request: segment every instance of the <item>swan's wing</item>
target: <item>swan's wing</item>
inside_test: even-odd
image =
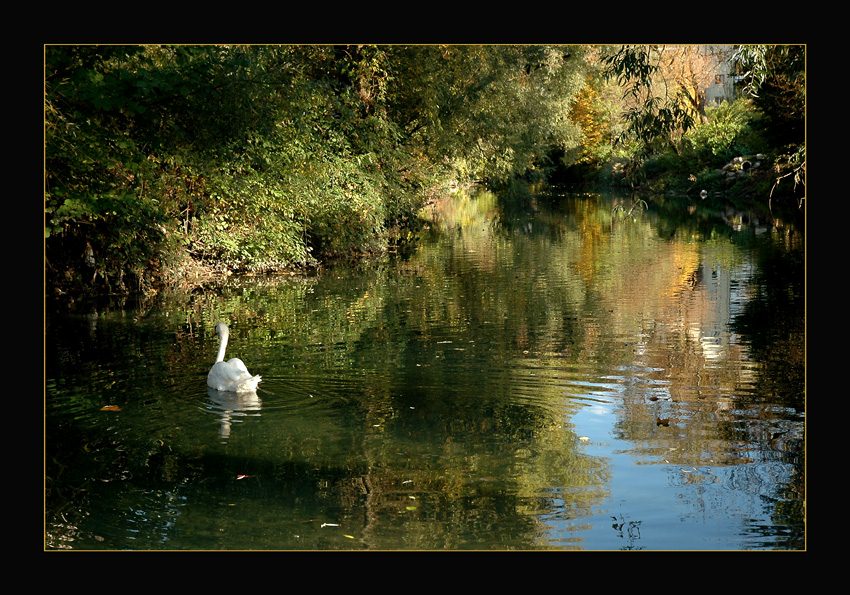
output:
[[[232,374],[232,370],[226,362],[221,361],[214,364],[209,371],[207,379],[207,385],[216,390],[223,391],[232,390],[229,388],[232,383],[231,374]]]
[[[242,360],[238,358],[232,358],[226,363],[231,366],[237,370],[244,372],[246,374],[250,375],[246,366]]]
[[[226,362],[218,362],[213,365],[209,372],[207,382],[208,386],[220,391],[245,392],[254,391],[261,379],[260,375],[253,376],[249,373],[244,363],[239,358],[233,358]]]

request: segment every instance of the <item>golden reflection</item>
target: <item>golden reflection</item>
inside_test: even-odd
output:
[[[488,306],[498,309],[487,318],[512,318],[510,344],[520,352],[565,354],[596,365],[601,373],[612,365],[641,366],[643,389],[627,393],[621,426],[624,438],[635,441],[637,451],[660,455],[655,462],[734,464],[746,459],[731,451],[724,424],[734,406],[736,393],[753,385],[758,371],[748,363],[747,346],[732,340],[728,327],[735,302],[747,297],[741,293],[752,273],[741,252],[727,240],[696,241],[687,234],[677,234],[666,242],[657,237],[649,217],[614,219],[608,202],[593,198],[573,203],[569,212],[546,221],[560,241],[550,242],[551,234],[522,236],[523,246],[498,244],[503,241],[486,222],[494,217],[493,199],[485,194],[478,201],[464,196],[434,207],[434,223],[449,229],[475,230],[463,236],[466,266],[498,274],[496,254],[511,255],[503,266],[518,278],[540,278],[539,295],[509,292]],[[576,319],[573,342],[564,341],[564,320]],[[648,386],[662,387],[666,397],[652,401],[645,396]],[[548,312],[542,328],[538,318],[524,317],[522,313],[541,308]],[[680,410],[684,413],[668,426],[655,423]],[[665,450],[684,440],[692,447]],[[545,259],[536,260],[534,254],[546,251]],[[438,269],[432,273],[436,279],[446,273]]]

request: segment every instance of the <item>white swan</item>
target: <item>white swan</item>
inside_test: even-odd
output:
[[[225,362],[224,357],[229,335],[229,328],[225,323],[220,322],[215,325],[215,330],[220,339],[220,345],[216,361],[208,373],[207,385],[215,390],[242,393],[255,391],[261,379],[260,375],[251,376],[243,362],[237,358],[233,358]]]

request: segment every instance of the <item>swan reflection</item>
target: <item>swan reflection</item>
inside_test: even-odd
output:
[[[258,415],[262,405],[261,400],[255,391],[247,392],[238,392],[219,391],[209,387],[207,391],[210,409],[217,412],[220,416],[219,425],[219,436],[223,439],[229,439],[232,424],[235,418],[251,415]]]

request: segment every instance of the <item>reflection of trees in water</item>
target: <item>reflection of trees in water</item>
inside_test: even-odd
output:
[[[781,529],[779,538],[792,548],[804,548],[805,498],[804,424],[800,414],[805,408],[804,380],[805,376],[805,355],[804,252],[802,235],[791,228],[772,230],[771,243],[766,240],[756,246],[757,271],[749,286],[751,298],[731,323],[731,328],[742,336],[759,371],[752,390],[741,399],[741,405],[749,414],[752,421],[742,428],[735,428],[735,434],[745,433],[747,439],[760,446],[759,457],[764,463],[760,467],[768,470],[780,469],[784,477],[773,484],[778,488],[764,496],[775,525]],[[752,530],[757,533],[769,532],[771,528],[754,526]],[[760,475],[754,475],[752,483],[759,486]]]
[[[350,502],[364,506],[363,542],[371,547],[434,548],[534,548],[546,543],[541,515],[553,515],[571,518],[589,513],[591,506],[603,497],[607,470],[599,459],[581,454],[577,439],[564,422],[564,408],[546,408],[544,397],[539,404],[519,404],[511,400],[512,378],[501,374],[491,381],[480,379],[477,388],[465,385],[461,375],[454,384],[436,384],[390,397],[392,414],[383,416],[381,427],[365,438],[362,448],[369,467],[358,483],[341,485]],[[388,393],[397,394],[403,389],[396,385]]]
[[[624,540],[624,545],[619,549],[626,550],[641,550],[645,548],[637,544],[641,538],[640,530],[642,521],[636,520],[626,520],[622,514],[611,517],[612,522],[611,526],[619,538]]]
[[[773,490],[759,475],[741,475],[727,488],[774,499],[777,525],[800,528],[803,479],[799,421],[782,409],[751,409],[751,400],[767,399],[774,387],[765,372],[789,364],[769,343],[781,335],[781,320],[760,346],[754,330],[765,321],[755,318],[732,329],[752,342],[732,337],[726,325],[735,300],[721,301],[731,286],[753,288],[742,271],[746,258],[726,239],[700,244],[683,235],[659,242],[650,214],[629,222],[612,221],[610,206],[595,198],[567,202],[555,209],[529,202],[527,217],[516,222],[492,195],[460,200],[437,215],[449,222],[452,238],[443,240],[436,224],[430,230],[436,240],[394,267],[379,264],[353,274],[343,271],[281,285],[196,294],[186,313],[186,333],[156,352],[168,384],[214,352],[212,325],[224,312],[241,332],[240,342],[272,379],[304,389],[324,381],[338,399],[340,416],[303,411],[283,429],[252,423],[251,457],[234,455],[243,447],[233,419],[259,411],[260,403],[220,402],[210,396],[229,450],[227,457],[158,429],[147,437],[146,449],[129,444],[130,459],[116,465],[133,471],[139,485],[180,487],[180,494],[194,502],[239,500],[241,514],[262,520],[269,533],[257,546],[283,546],[400,548],[537,547],[549,543],[541,518],[580,518],[604,498],[608,472],[604,460],[584,455],[569,424],[570,395],[587,395],[593,390],[571,380],[605,377],[622,388],[623,406],[617,428],[640,457],[679,466],[723,465],[741,467],[782,462]],[[230,516],[209,502],[210,536],[221,528],[236,532],[242,517]],[[708,486],[712,479],[701,472],[675,476],[682,487]],[[329,527],[303,526],[303,517],[343,523],[354,541]],[[137,363],[140,341],[112,342],[111,347]],[[166,497],[151,503],[168,520]],[[168,410],[166,397],[149,395],[155,406]],[[234,480],[236,473],[256,474],[262,481]],[[85,461],[61,452],[65,464]],[[790,386],[798,382],[797,372],[785,376]]]
[[[750,284],[749,291],[752,297],[732,322],[731,328],[742,335],[749,347],[751,356],[761,369],[755,394],[757,402],[767,396],[778,398],[780,404],[802,410],[803,402],[805,309],[804,298],[804,256],[802,235],[789,230],[776,230],[772,242],[764,241],[758,245],[755,253],[758,261],[757,272]],[[776,250],[776,244],[782,245],[784,249]]]
[[[617,425],[622,437],[635,443],[634,453],[676,465],[732,465],[736,468],[782,470],[768,481],[758,482],[758,472],[749,475],[752,485],[738,484],[729,487],[750,494],[757,485],[784,515],[778,533],[803,503],[802,434],[803,359],[802,240],[795,228],[779,224],[774,228],[766,212],[719,212],[689,213],[679,218],[649,214],[634,221],[617,222],[601,209],[601,200],[570,201],[569,216],[561,216],[558,235],[579,257],[575,264],[603,322],[615,330],[603,337],[626,337],[625,345],[596,345],[591,325],[584,325],[579,353],[606,355],[611,362],[632,360],[632,378],[626,381],[624,412]],[[701,473],[682,476],[685,484],[706,481]],[[789,523],[797,535],[802,531],[802,515]],[[671,240],[666,244],[646,241],[656,233]],[[756,247],[753,253],[736,249],[736,242]],[[578,239],[571,239],[572,227],[581,230]],[[718,237],[710,241],[692,242],[699,237]],[[800,542],[788,541],[789,547],[798,547]],[[732,230],[750,231],[735,236]]]

